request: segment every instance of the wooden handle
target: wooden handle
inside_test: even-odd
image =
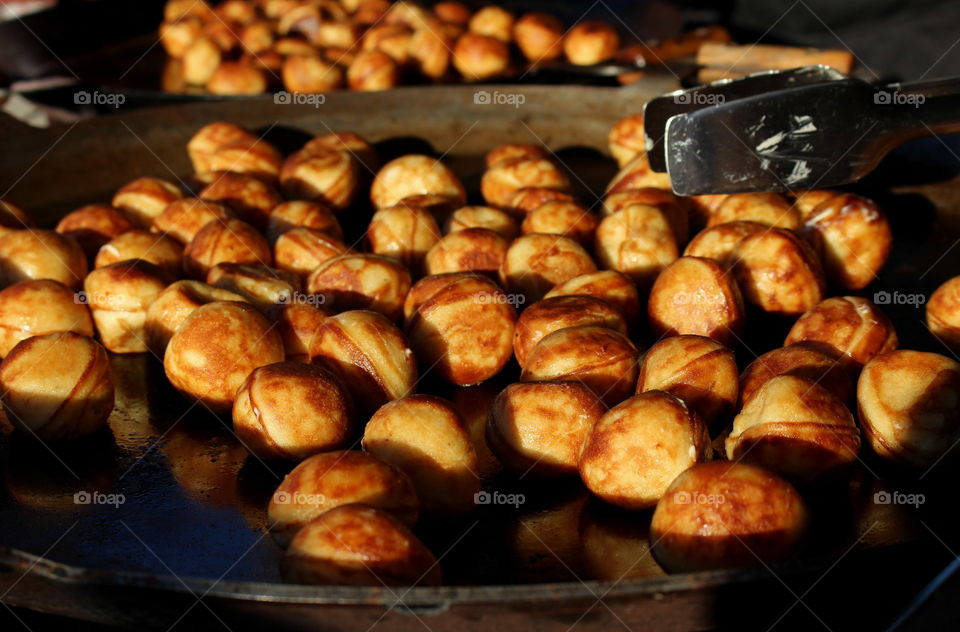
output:
[[[849,74],[854,64],[854,55],[846,50],[825,50],[784,46],[762,45],[737,45],[720,42],[706,42],[697,50],[696,63],[704,69],[700,72],[711,69],[716,72],[706,74],[722,74],[726,76],[740,76],[764,70],[783,70],[804,66],[821,64],[832,67],[845,74]]]

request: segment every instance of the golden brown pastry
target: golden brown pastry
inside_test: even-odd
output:
[[[470,271],[492,275],[497,274],[506,256],[509,244],[503,236],[491,230],[483,228],[470,228],[446,234],[427,253],[424,260],[425,272],[430,275]]]
[[[103,347],[87,336],[68,331],[31,337],[19,342],[6,356],[0,366],[0,394],[7,418],[14,426],[43,440],[57,440],[72,439],[95,432],[104,426],[114,406],[114,385],[108,357]]]
[[[399,83],[399,71],[397,65],[389,55],[379,50],[359,51],[348,67],[346,74],[347,85],[351,90],[366,91],[378,91],[391,89]]]
[[[240,41],[244,51],[257,57],[270,54],[276,38],[274,31],[270,23],[266,21],[255,21],[245,26],[240,35]]]
[[[536,234],[528,234],[514,240],[510,245],[500,266],[499,277],[504,287],[510,291],[523,294],[528,302],[537,301],[556,285],[583,274],[594,272],[597,268],[587,251],[574,240],[558,235]]]
[[[506,208],[509,211],[524,215],[544,204],[548,202],[557,200],[568,201],[576,201],[574,197],[571,193],[555,189],[537,186],[518,188],[513,194]]]
[[[189,84],[197,86],[204,86],[209,80],[222,61],[222,49],[208,37],[202,35],[192,40],[190,44],[185,47],[181,56],[182,64],[182,74],[185,81]]]
[[[561,329],[542,338],[529,354],[521,376],[521,381],[566,380],[577,380],[588,386],[609,406],[618,404],[633,393],[638,373],[637,363],[638,355],[636,348],[623,334],[605,327],[587,325]]]
[[[756,391],[734,420],[733,429],[725,442],[727,455],[730,460],[761,466],[799,484],[808,483],[846,471],[857,458],[860,447],[860,433],[850,412],[842,401],[825,388],[807,379],[788,375],[772,377]]]
[[[750,465],[727,462],[712,462],[698,465],[681,474],[670,486],[654,512],[650,532],[653,553],[658,563],[671,573],[688,572],[723,568],[760,566],[787,560],[798,551],[807,528],[808,514],[801,496],[789,483],[769,471]]]
[[[297,531],[310,521],[328,510],[344,505],[360,503],[391,513],[404,523],[411,526],[417,522],[420,504],[411,481],[402,471],[370,454],[356,450],[340,450],[316,454],[302,461],[285,477],[272,496],[267,510],[271,535],[282,546],[286,547]]]
[[[632,204],[613,214],[604,217],[596,229],[595,244],[598,259],[603,267],[623,272],[642,288],[650,287],[661,271],[675,261],[679,255],[678,244],[667,218],[659,208],[646,204]]]
[[[460,2],[442,1],[433,5],[432,10],[437,17],[445,22],[461,25],[465,25],[469,22],[471,15],[471,9],[465,4]]]
[[[205,281],[210,285],[240,295],[248,302],[264,312],[275,305],[286,304],[299,299],[301,286],[299,278],[294,274],[275,269],[265,265],[258,264],[221,263],[210,269]]]
[[[584,483],[590,491],[606,502],[631,510],[653,507],[677,476],[689,468],[708,459],[711,452],[709,436],[704,422],[679,399],[663,391],[649,391],[632,397],[612,408],[599,419],[586,437],[579,460],[579,470]]]
[[[94,268],[101,268],[122,261],[133,259],[140,259],[154,264],[161,268],[172,280],[180,275],[183,248],[176,240],[144,230],[131,230],[118,235],[102,246],[97,252],[94,262]]]
[[[305,199],[322,203],[335,212],[341,212],[350,206],[359,189],[359,164],[349,153],[332,149],[313,148],[294,153],[284,162],[280,175],[281,186],[286,196],[293,199]]]
[[[759,356],[746,367],[740,379],[740,397],[741,405],[746,405],[760,388],[772,378],[782,375],[788,375],[803,378],[818,384],[832,393],[842,402],[853,402],[854,384],[839,362],[839,355],[806,343],[798,343],[770,351]]]
[[[412,481],[423,507],[428,510],[443,512],[470,511],[474,505],[474,494],[480,491],[480,483],[477,473],[477,457],[464,421],[452,403],[441,398],[429,395],[413,395],[386,403],[374,414],[365,427],[362,442],[364,450],[405,472]]]
[[[302,584],[324,584],[366,586],[438,585],[441,581],[440,567],[432,554],[401,522],[388,513],[365,505],[353,504],[336,507],[307,523],[294,537],[282,561],[281,572],[287,582]]]
[[[509,43],[512,38],[512,33],[515,19],[513,14],[500,6],[489,5],[481,8],[474,13],[467,24],[469,32],[491,37]]]
[[[509,241],[513,239],[521,232],[516,221],[511,215],[501,210],[486,206],[465,206],[454,211],[447,219],[444,232],[448,234],[454,232],[471,228],[483,228],[494,231]]]
[[[140,226],[144,228],[149,228],[154,218],[160,214],[171,203],[183,197],[180,188],[173,183],[157,178],[143,177],[134,180],[120,188],[115,194],[111,202],[112,206],[125,212]]]
[[[891,322],[881,310],[869,300],[861,297],[847,296],[829,298],[817,304],[796,321],[785,339],[784,346],[799,343],[807,343],[840,356],[841,363],[850,370],[854,377],[867,362],[877,355],[896,349],[898,345],[897,334]]]
[[[145,330],[145,341],[148,348],[160,358],[162,358],[170,338],[188,316],[200,306],[214,301],[232,301],[245,302],[244,297],[229,291],[214,287],[200,281],[182,280],[170,284],[150,303],[146,313]]]
[[[708,227],[739,221],[749,221],[762,224],[766,226],[787,229],[795,231],[801,229],[801,218],[797,209],[782,195],[778,193],[744,193],[727,195],[711,214],[708,221]]]
[[[636,392],[641,393],[654,390],[666,392],[679,398],[693,411],[697,413],[709,429],[715,429],[728,421],[737,403],[739,384],[738,370],[733,351],[712,339],[694,335],[677,335],[660,340],[646,352],[641,363]]]
[[[217,202],[229,208],[242,220],[259,229],[263,229],[267,224],[270,212],[284,200],[273,186],[259,179],[247,175],[227,172],[211,172],[214,178],[197,196],[203,200]]]
[[[953,351],[960,352],[960,276],[948,280],[938,287],[931,295],[925,309],[927,327],[934,336]]]
[[[440,230],[435,219],[427,210],[416,206],[400,204],[396,206],[380,209],[375,212],[367,228],[366,235],[371,251],[377,254],[394,258],[416,274],[423,268],[423,261],[427,253],[440,239]]]
[[[864,366],[857,385],[857,397],[860,422],[867,440],[874,452],[886,459],[925,468],[933,467],[952,449],[960,438],[960,422],[957,415],[957,402],[960,395],[960,364],[950,358],[934,353],[905,350],[896,350],[876,356]]]
[[[509,209],[514,197],[518,190],[529,187],[555,189],[564,193],[570,193],[571,187],[569,180],[565,174],[549,157],[518,156],[501,160],[486,170],[481,179],[481,192],[487,204],[496,207]]]
[[[498,395],[490,412],[487,431],[489,445],[500,461],[509,469],[521,475],[550,476],[576,475],[581,447],[595,424],[606,411],[606,405],[587,387],[578,381],[524,382],[510,385]]]
[[[767,231],[755,233],[744,238],[736,246],[731,256],[731,268],[745,300],[767,312],[791,316],[797,316],[812,308],[823,299],[826,290],[822,267],[816,254],[800,236],[789,230],[772,228]]]
[[[546,294],[544,298],[551,298],[559,296],[582,295],[598,298],[608,303],[621,313],[629,329],[633,326],[637,319],[640,309],[639,296],[636,287],[631,280],[622,273],[612,270],[602,270],[596,272],[579,275],[563,283],[558,284]]]
[[[218,121],[206,125],[201,128],[192,136],[187,145],[187,151],[190,157],[195,173],[206,173],[212,171],[211,164],[212,157],[220,146],[237,141],[256,142],[257,136],[243,128],[234,124],[222,121]]]
[[[646,145],[643,113],[629,115],[617,121],[610,130],[608,137],[608,144],[611,154],[621,168],[639,155],[646,152]]]
[[[174,58],[181,58],[189,48],[203,33],[203,25],[199,20],[186,18],[173,21],[166,21],[161,24],[159,30],[159,39],[168,55]]]
[[[625,165],[621,169],[607,185],[606,194],[609,195],[623,191],[650,187],[663,189],[668,191],[672,190],[668,174],[651,171],[648,158],[644,152],[638,155]]]
[[[412,285],[404,301],[404,321],[408,325],[411,318],[423,303],[439,291],[458,280],[466,278],[472,278],[484,280],[490,279],[471,272],[459,272],[436,275],[429,275],[422,278]]]
[[[794,199],[794,205],[800,214],[802,220],[806,221],[813,213],[813,212],[819,205],[836,196],[841,195],[840,191],[819,189],[817,190],[810,190],[797,193]]]
[[[729,347],[736,343],[744,326],[745,316],[743,301],[737,285],[727,271],[713,259],[685,256],[679,258],[658,276],[650,293],[648,304],[648,314],[652,331],[657,336],[688,334],[700,335],[712,338]]]
[[[138,353],[147,351],[146,320],[148,308],[169,283],[169,276],[158,266],[140,259],[130,259],[94,269],[84,280],[84,294],[102,344],[113,353]]]
[[[38,279],[18,282],[0,291],[0,357],[5,357],[17,343],[29,337],[65,331],[71,331],[90,337],[94,335],[93,321],[86,306],[71,289],[59,282],[48,279]]]
[[[370,192],[371,200],[375,208],[390,207],[411,196],[428,194],[441,196],[451,199],[458,207],[464,205],[466,196],[463,186],[459,179],[448,167],[438,160],[429,156],[412,154],[400,157],[391,161],[382,167],[375,177]]]
[[[197,401],[214,413],[227,413],[231,410],[236,392],[250,373],[257,367],[284,361],[283,342],[270,321],[253,307],[245,303],[225,301],[214,301],[196,308],[173,334],[164,354],[164,370],[171,384],[187,397]]]
[[[251,176],[275,185],[283,162],[283,156],[274,146],[263,140],[238,139],[223,144],[216,148],[209,158],[210,172],[229,172]]]
[[[36,229],[10,230],[0,235],[0,287],[11,285],[20,281],[45,278],[61,282],[74,289],[79,289],[87,272],[87,260],[81,248],[72,238],[61,235],[53,231]]]
[[[435,80],[443,78],[448,72],[451,64],[452,52],[452,38],[445,32],[443,24],[438,23],[417,28],[410,39],[409,48],[410,62],[417,72],[425,78]]]
[[[542,12],[530,12],[523,15],[513,24],[513,36],[517,45],[526,59],[534,63],[554,60],[563,54],[563,46],[562,41],[565,30],[562,23],[553,15]]]
[[[283,340],[287,362],[311,362],[310,352],[316,332],[331,312],[322,307],[320,301],[299,300],[273,306],[267,310],[266,315],[274,323]]]
[[[406,338],[396,326],[383,315],[372,311],[357,310],[339,313],[326,319],[315,334],[310,354],[313,362],[331,370],[346,386],[360,414],[368,414],[387,402],[407,396],[413,392],[417,379],[417,361]]]
[[[396,322],[402,317],[403,303],[411,284],[409,272],[395,259],[378,255],[364,254],[346,254],[328,260],[317,267],[307,279],[306,288],[309,293],[325,296],[324,304],[335,310],[371,309]]]
[[[514,307],[496,284],[485,278],[465,276],[442,286],[423,300],[408,320],[407,329],[411,344],[423,366],[428,367],[446,381],[462,386],[480,383],[498,374],[512,357],[512,339],[516,316]]]
[[[220,263],[245,263],[267,265],[271,264],[271,252],[266,239],[253,227],[245,222],[235,219],[229,219],[225,221],[212,221],[205,225],[187,245],[183,252],[183,270],[187,277],[198,279],[205,279],[213,267]]]
[[[321,59],[316,56],[294,55],[286,58],[283,65],[281,74],[284,86],[287,91],[295,93],[319,93],[331,91],[342,87],[344,80],[344,74],[340,67]]]
[[[503,143],[493,148],[485,154],[484,162],[487,169],[491,169],[497,165],[511,159],[518,158],[539,158],[548,160],[552,160],[552,155],[548,149],[543,146],[530,143]]]
[[[586,20],[578,23],[567,32],[563,40],[563,50],[569,62],[578,65],[593,65],[613,58],[619,49],[620,39],[617,30],[610,25],[601,21]]]
[[[805,218],[804,233],[822,252],[825,271],[829,280],[842,289],[851,290],[863,289],[874,280],[889,256],[892,242],[892,231],[886,216],[876,204],[861,196],[845,194],[834,196],[820,204]]]
[[[587,249],[592,246],[597,225],[597,219],[583,206],[577,203],[568,201],[552,201],[543,204],[532,211],[525,216],[522,225],[523,234],[530,234],[535,233],[560,235],[572,239]]]
[[[319,150],[331,149],[347,153],[358,162],[361,168],[361,173],[365,180],[367,175],[374,175],[381,163],[376,149],[360,135],[348,132],[332,132],[314,138],[307,142],[300,151],[306,154]]]
[[[362,41],[362,50],[367,51],[379,51],[389,55],[398,66],[403,66],[408,62],[409,58],[410,43],[413,33],[411,29],[404,25],[398,24],[374,24],[364,35]]]
[[[491,383],[455,388],[451,400],[455,407],[460,413],[465,423],[477,456],[478,465],[476,471],[482,481],[491,480],[502,471],[503,467],[498,458],[494,455],[489,446],[486,437],[486,430],[489,414],[499,390],[496,386]]]
[[[460,36],[456,41],[453,48],[452,57],[453,65],[466,81],[473,82],[489,80],[504,75],[510,65],[510,53],[508,45],[499,39],[475,33],[468,32]]]
[[[283,202],[277,206],[270,212],[266,232],[269,243],[274,244],[279,236],[294,228],[308,228],[325,233],[336,239],[343,239],[342,229],[334,213],[327,207],[320,203],[301,200]]]
[[[118,236],[135,229],[134,223],[124,212],[104,204],[91,204],[80,208],[66,215],[58,222],[55,231],[76,241],[89,259],[93,258],[101,246]]]
[[[310,274],[322,264],[336,257],[353,252],[348,246],[341,241],[327,234],[311,228],[293,228],[280,235],[276,240],[273,251],[275,263],[278,269],[296,274],[302,282],[306,282]]]
[[[606,327],[625,335],[627,334],[627,326],[622,315],[611,305],[600,299],[582,295],[571,295],[547,298],[532,304],[521,313],[516,325],[513,341],[514,354],[521,368],[525,366],[528,355],[540,340],[554,331],[574,326],[591,325]]]
[[[647,186],[638,188],[626,189],[610,194],[605,197],[601,208],[603,215],[610,215],[636,204],[654,206],[662,212],[668,223],[679,246],[689,240],[690,225],[688,205],[670,191],[654,187]]]
[[[699,232],[687,245],[684,251],[684,256],[703,257],[713,259],[726,267],[731,263],[733,253],[739,243],[746,237],[769,229],[762,224],[750,221],[735,221],[716,225]]]
[[[233,426],[241,443],[255,455],[261,458],[279,458],[299,461],[311,455],[345,447],[350,439],[352,431],[352,403],[345,389],[331,373],[315,365],[291,362],[281,362],[260,367],[252,371],[238,390],[232,412]]]

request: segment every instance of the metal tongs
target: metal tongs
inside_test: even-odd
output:
[[[674,193],[681,195],[797,190],[834,186],[855,182],[874,169],[883,157],[898,145],[915,138],[960,132],[960,78],[877,86],[860,79],[849,77],[827,66],[808,66],[791,70],[764,72],[737,79],[728,79],[664,95],[647,102],[643,115],[649,163],[653,171],[668,172]]]

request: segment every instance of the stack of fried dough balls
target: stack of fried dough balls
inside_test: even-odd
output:
[[[898,333],[880,306],[858,294],[877,276],[889,253],[893,233],[883,212],[869,199],[835,191],[677,198],[642,154],[642,117],[630,116],[611,131],[611,150],[622,167],[596,205],[577,198],[565,167],[543,146],[513,142],[489,151],[478,191],[469,191],[447,164],[429,155],[403,155],[382,163],[375,147],[355,133],[331,133],[313,139],[288,157],[253,132],[223,121],[198,129],[186,147],[195,172],[191,186],[144,176],[120,189],[110,203],[89,204],[64,217],[53,231],[36,228],[29,215],[9,202],[0,203],[0,385],[5,413],[13,425],[44,440],[71,439],[103,428],[115,401],[108,353],[155,355],[172,385],[198,410],[231,417],[236,437],[253,458],[292,466],[267,508],[272,537],[286,550],[282,573],[293,582],[376,585],[441,582],[438,561],[418,536],[420,519],[445,521],[474,510],[493,486],[492,473],[584,489],[649,525],[653,556],[669,572],[774,563],[800,551],[809,520],[806,496],[843,483],[866,447],[890,462],[927,468],[939,462],[960,437],[960,364],[940,354],[899,349]],[[960,340],[956,278],[937,290],[926,311],[932,333],[949,346]],[[777,321],[786,333],[782,346],[753,355],[744,339],[751,319]],[[501,42],[509,15],[488,10],[466,28]],[[401,27],[420,13],[408,5],[382,26]]]

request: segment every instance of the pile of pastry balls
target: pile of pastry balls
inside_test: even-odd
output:
[[[479,195],[472,205],[458,176],[434,157],[407,154],[381,165],[376,149],[356,133],[319,135],[289,156],[237,125],[216,121],[197,131],[186,146],[195,171],[195,196],[170,182],[145,176],[119,189],[111,201],[78,208],[49,230],[35,228],[29,215],[11,203],[0,204],[0,390],[7,417],[15,426],[44,440],[72,439],[102,429],[114,405],[108,353],[151,353],[162,360],[166,377],[187,399],[216,414],[230,415],[238,438],[255,457],[297,463],[273,495],[268,512],[273,537],[285,548],[284,573],[293,582],[376,584],[440,583],[438,561],[412,531],[421,515],[434,517],[472,511],[497,472],[583,484],[601,500],[627,510],[653,510],[650,534],[655,559],[670,572],[777,562],[798,552],[809,519],[801,491],[839,482],[866,444],[882,459],[929,468],[959,439],[960,364],[940,354],[899,349],[895,327],[874,303],[857,295],[882,269],[892,241],[885,214],[869,199],[835,191],[677,198],[663,175],[649,171],[639,115],[618,121],[610,133],[611,152],[622,167],[594,210],[574,195],[568,175],[546,147],[504,144],[488,152]],[[946,344],[960,351],[960,277],[947,281],[928,302],[929,329]],[[793,322],[782,347],[745,358],[746,305]],[[417,392],[423,376],[450,389],[449,399]],[[496,379],[504,388],[487,396],[469,387]],[[350,244],[345,228],[359,218],[364,237]]]
[[[518,16],[494,4],[475,11],[461,2],[440,2],[429,8],[411,2],[383,0],[225,0],[213,6],[204,0],[168,0],[158,35],[169,57],[161,80],[164,90],[176,92],[203,90],[215,94],[257,94],[282,87],[292,93],[319,93],[344,88],[367,91],[385,90],[403,83],[422,82],[479,81],[518,76],[529,66],[562,59],[577,65],[591,65],[612,59],[620,49],[619,31],[605,21],[583,20],[568,29],[554,14],[536,11]]]

